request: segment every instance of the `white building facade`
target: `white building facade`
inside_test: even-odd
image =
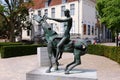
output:
[[[70,30],[71,36],[75,37],[86,38],[93,38],[97,37],[98,29],[95,25],[97,21],[96,16],[96,8],[95,10],[96,1],[94,0],[58,0],[60,1],[54,0],[33,0],[36,1],[36,3],[40,3],[39,5],[35,4],[34,5],[38,6],[36,7],[32,7],[32,8],[29,12],[30,15],[29,15],[31,19],[34,14],[37,15],[43,16],[44,14],[49,17],[56,18],[64,19],[65,18],[64,14],[64,10],[67,9],[71,10],[70,11],[70,14],[73,19],[73,22],[71,32]],[[62,34],[64,31],[64,23],[59,23],[51,20],[47,20],[47,21],[53,28],[58,34]],[[33,37],[33,36],[42,34],[44,32],[40,29],[42,28],[34,21],[33,22],[33,27],[34,33],[30,33],[30,35],[28,36],[24,34],[22,35],[25,37],[31,38],[30,37],[30,36]],[[37,2],[38,1],[42,1],[41,2]],[[39,6],[40,5],[42,6]]]

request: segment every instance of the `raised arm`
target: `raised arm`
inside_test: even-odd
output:
[[[70,20],[71,19],[73,19],[71,17],[64,19],[52,18],[47,17],[47,19],[53,20],[59,22],[66,22]]]

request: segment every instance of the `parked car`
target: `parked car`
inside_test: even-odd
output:
[[[97,38],[85,38],[86,42],[89,44],[95,44],[100,43],[100,40]]]

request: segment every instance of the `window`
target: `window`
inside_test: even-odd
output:
[[[65,6],[61,6],[61,17],[63,17],[64,16]]]
[[[72,22],[72,27],[70,32],[73,33],[75,33],[75,21]]]
[[[67,2],[67,0],[62,0],[62,4]]]
[[[92,35],[94,35],[94,26],[92,26]]]
[[[48,7],[49,6],[48,3],[49,0],[46,0],[45,3],[45,7]]]
[[[86,35],[86,24],[83,24],[83,34]]]
[[[47,17],[48,15],[48,9],[45,9],[44,15],[45,14]]]
[[[74,15],[75,11],[75,4],[70,4],[70,14],[73,15]]]
[[[41,10],[38,10],[38,16],[41,16]]]
[[[54,18],[55,18],[55,8],[52,8],[51,11],[51,17]]]
[[[27,36],[30,36],[30,30],[27,30]]]
[[[88,25],[88,35],[90,35],[90,25]]]
[[[48,7],[51,1],[52,0],[46,0],[45,3],[45,7]]]
[[[95,26],[95,35],[97,35],[97,28]]]

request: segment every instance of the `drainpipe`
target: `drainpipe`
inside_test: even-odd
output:
[[[80,2],[80,0],[78,0],[78,38],[79,36],[79,20],[80,10],[79,6]]]

